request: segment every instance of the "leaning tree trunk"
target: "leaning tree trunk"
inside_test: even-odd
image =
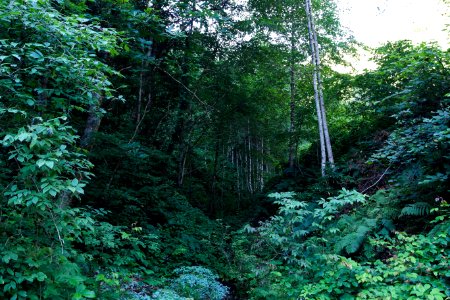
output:
[[[325,175],[326,163],[326,158],[327,160],[326,153],[325,140],[324,136],[323,123],[322,119],[323,115],[321,111],[321,107],[319,98],[318,85],[317,74],[315,70],[314,69],[313,79],[314,91],[315,95],[314,95],[318,121],[319,135],[321,154],[321,173],[323,177]]]
[[[310,12],[311,24],[313,39],[315,50],[316,55],[315,56],[316,60],[317,72],[317,76],[319,95],[322,117],[322,122],[324,134],[326,149],[327,149],[328,161],[333,168],[334,166],[334,159],[329,133],[326,115],[323,92],[323,88],[320,70],[320,55],[318,42],[317,35],[314,24],[314,18],[313,20],[311,5],[309,6]]]
[[[334,160],[328,128],[325,109],[322,84],[320,70],[320,56],[317,38],[311,6],[311,0],[305,0],[306,13],[308,22],[309,40],[310,44],[312,61],[314,69],[313,74],[313,80],[315,96],[316,109],[317,111],[321,151],[321,169],[322,175],[325,175],[325,170],[327,159],[331,166],[334,167]]]

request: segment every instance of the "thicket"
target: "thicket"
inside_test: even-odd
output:
[[[450,239],[449,177],[450,101],[450,53],[433,44],[414,45],[407,41],[392,42],[374,51],[375,70],[358,75],[338,74],[330,66],[340,62],[339,51],[352,51],[351,42],[341,30],[332,1],[312,1],[323,58],[321,71],[335,161],[321,176],[317,122],[314,111],[313,70],[309,63],[307,17],[299,1],[250,1],[246,4],[232,1],[14,1],[0,0],[0,262],[0,299],[424,299],[445,299],[450,297],[449,243]]]

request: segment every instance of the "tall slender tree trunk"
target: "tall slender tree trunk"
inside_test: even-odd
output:
[[[252,153],[251,141],[250,130],[250,121],[248,118],[248,127],[247,131],[248,135],[248,155],[249,159],[248,172],[249,176],[248,179],[249,191],[252,195],[254,191],[253,184],[253,174]]]
[[[236,200],[237,200],[237,207],[238,211],[240,209],[241,195],[241,182],[240,169],[241,167],[240,162],[242,161],[240,151],[239,152],[237,148],[236,151],[236,164],[237,182],[237,188],[238,196]]]
[[[147,49],[145,43],[142,48],[143,56],[141,60],[141,66],[139,82],[139,90],[138,99],[136,105],[136,126],[139,126],[141,122],[141,118],[143,118],[146,112],[145,109],[148,105],[145,106],[144,111],[142,111],[143,99],[146,98],[146,93],[148,99],[151,99],[151,74],[150,72],[148,76],[144,75],[149,71],[150,62],[149,61],[153,54],[153,39],[149,39],[149,44]]]
[[[219,140],[216,140],[215,144],[214,157],[213,176],[211,185],[212,199],[210,205],[210,213],[213,213],[216,207],[217,198],[216,195],[216,189],[218,173],[219,152]]]
[[[182,73],[180,82],[181,82],[179,101],[178,116],[177,125],[175,129],[175,143],[178,147],[179,153],[180,153],[178,161],[179,168],[178,173],[178,178],[177,182],[180,187],[183,185],[185,170],[184,168],[187,157],[189,155],[190,145],[186,134],[187,128],[188,115],[191,110],[191,101],[187,95],[186,89],[189,85],[188,75],[189,71],[188,61],[185,54],[181,60],[181,67]],[[187,31],[187,35],[185,39],[185,51],[191,48],[191,40],[194,28],[194,17],[191,17],[186,25],[182,25],[182,31]],[[196,0],[194,0],[192,4],[192,11],[196,11]]]
[[[314,68],[313,75],[313,81],[315,96],[316,109],[317,111],[321,151],[321,171],[322,175],[325,175],[325,171],[327,160],[333,168],[334,166],[334,160],[326,116],[323,93],[323,89],[320,70],[320,55],[316,32],[314,23],[314,19],[311,6],[311,0],[305,0],[305,6],[308,23],[309,38],[312,62]]]
[[[315,96],[315,102],[317,113],[318,122],[319,134],[320,145],[321,155],[321,173],[323,177],[325,175],[326,165],[326,151],[324,133],[323,127],[321,107],[319,97],[317,82],[317,75],[315,71],[314,72],[313,77],[313,81]]]
[[[319,95],[322,117],[322,122],[324,133],[325,143],[327,151],[328,161],[333,168],[334,166],[334,159],[328,127],[326,115],[326,111],[324,101],[323,91],[323,87],[320,69],[321,67],[320,56],[320,52],[318,42],[317,35],[314,24],[314,19],[312,13],[311,4],[310,7],[310,15],[312,27],[312,32],[315,51],[316,62],[317,70],[317,76]],[[306,0],[309,1],[311,0]]]
[[[295,48],[294,44],[293,29],[292,31],[291,41],[291,45],[290,74],[290,117],[289,140],[289,167],[292,171],[294,168],[294,163],[295,153],[294,148],[295,142],[294,138],[295,126],[295,95],[296,91],[295,80],[295,63],[294,54]]]
[[[264,140],[262,137],[261,142],[261,163],[260,170],[261,174],[260,181],[261,191],[263,190],[264,186],[264,173],[265,169],[264,152]]]

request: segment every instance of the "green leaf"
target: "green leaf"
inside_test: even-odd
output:
[[[131,235],[125,232],[121,232],[121,238],[124,239],[128,239],[132,236]]]
[[[90,298],[92,299],[96,297],[95,292],[93,291],[87,290],[83,292],[83,296],[86,298]]]
[[[72,180],[71,184],[74,188],[75,187],[77,186],[79,182],[78,179],[76,179],[76,178]]]
[[[2,261],[6,263],[8,263],[12,260],[16,261],[18,259],[18,255],[15,253],[11,252],[7,252],[7,254],[2,257]]]
[[[37,138],[34,137],[31,142],[29,148],[31,149],[35,146],[37,142]]]
[[[83,298],[83,295],[81,293],[77,292],[74,294],[73,293],[72,300],[78,300]]]
[[[36,279],[41,282],[43,282],[47,277],[47,275],[42,272],[38,272],[36,275]]]
[[[31,57],[37,59],[39,59],[43,57],[43,54],[39,51],[37,50],[32,52],[28,55]]]
[[[54,162],[52,161],[45,161],[45,165],[51,169],[53,169],[54,165]]]
[[[22,142],[22,141],[26,140],[29,136],[30,135],[26,132],[22,132],[24,133],[20,133],[17,137],[18,140]]]

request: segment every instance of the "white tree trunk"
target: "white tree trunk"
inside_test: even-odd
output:
[[[315,54],[317,70],[317,75],[319,95],[322,117],[322,122],[324,134],[326,149],[327,149],[328,161],[333,168],[334,166],[334,160],[331,143],[330,139],[326,115],[323,92],[323,86],[321,76],[320,68],[321,64],[320,59],[320,52],[317,38],[317,34],[315,28],[311,5],[309,5],[310,12],[311,24],[313,38],[315,50]]]
[[[334,160],[331,143],[329,135],[328,127],[324,102],[322,81],[320,71],[320,55],[312,11],[311,4],[311,0],[305,0],[305,5],[307,18],[312,61],[314,69],[313,80],[315,96],[316,107],[318,119],[321,151],[321,167],[322,175],[325,175],[325,170],[327,159],[331,166],[334,167]]]
[[[261,171],[260,169],[261,175],[260,179],[261,191],[262,191],[264,187],[264,173],[265,169],[264,152],[264,139],[262,139],[261,142]]]
[[[293,24],[291,25],[290,48],[290,71],[289,69],[290,75],[290,117],[289,140],[289,167],[292,171],[294,168],[294,161],[296,152],[294,148],[295,143],[294,139],[295,125],[295,96],[296,92],[295,77],[295,56],[294,58],[295,46],[294,35],[295,29]]]

